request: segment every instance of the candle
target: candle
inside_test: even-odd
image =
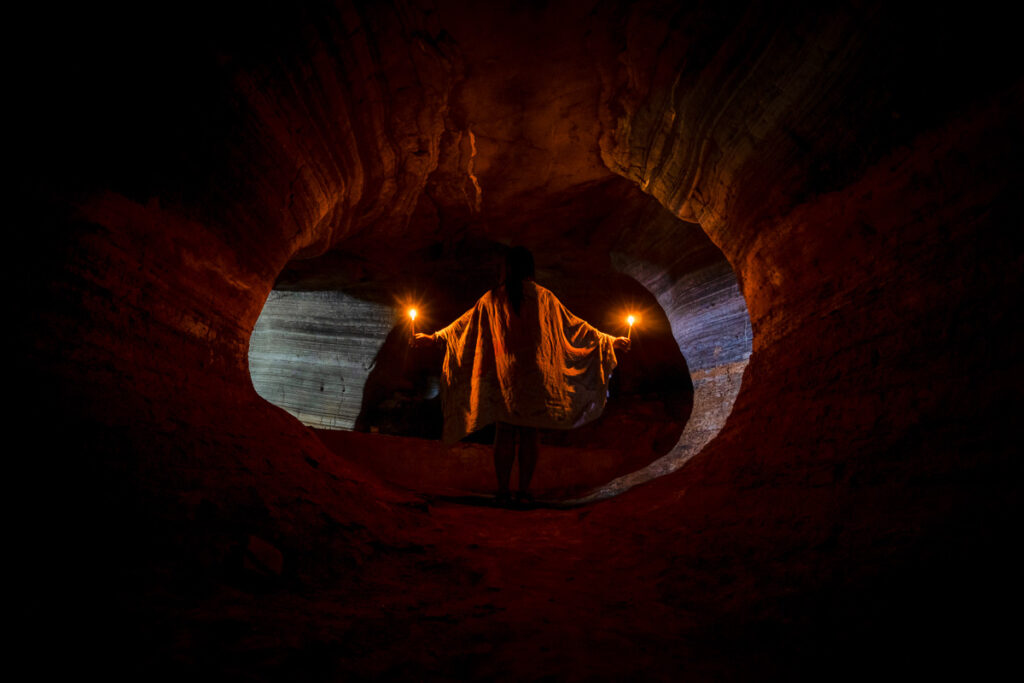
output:
[[[411,322],[411,327],[413,336],[415,336],[415,320],[417,316],[417,309],[411,307],[408,312]]]
[[[632,315],[627,316],[627,322],[629,326],[627,335],[627,339],[631,338],[632,327],[635,321],[635,317]]]

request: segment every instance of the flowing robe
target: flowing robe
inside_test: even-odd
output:
[[[442,401],[444,416],[443,442],[452,444],[467,434],[497,421],[532,427],[566,429],[581,425],[598,417],[604,409],[609,379],[617,362],[613,346],[614,336],[601,332],[566,309],[553,293],[530,280],[523,283],[523,299],[519,315],[513,311],[503,287],[488,292],[468,311],[435,335],[446,343],[442,377]]]

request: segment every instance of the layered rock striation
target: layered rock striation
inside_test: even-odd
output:
[[[625,678],[640,672],[652,679],[782,677],[856,676],[886,664],[895,674],[989,673],[1010,660],[1010,640],[997,617],[1020,603],[1011,541],[1021,496],[1012,415],[1021,377],[1015,312],[1023,263],[1016,239],[1022,81],[1010,22],[996,10],[931,11],[880,3],[783,9],[757,2],[681,6],[652,2],[518,4],[315,3],[190,12],[180,5],[158,17],[92,7],[51,16],[16,16],[30,64],[14,77],[19,205],[15,234],[19,419],[43,446],[12,461],[16,508],[32,515],[14,530],[19,585],[28,586],[18,651],[52,654],[53,614],[67,615],[80,637],[66,661],[177,676],[403,678]],[[676,218],[699,224],[733,269],[749,315],[752,349],[732,410],[715,438],[677,470],[578,511],[506,511],[467,507],[402,491],[326,448],[309,429],[255,394],[246,353],[260,311],[289,262],[340,247],[400,269],[422,251],[459,252],[468,234],[602,253],[650,288],[670,317],[689,289],[664,276],[678,259],[670,232],[652,254],[612,248],[625,233],[591,230],[626,193],[657,202]],[[671,326],[694,373],[742,362],[742,343],[721,343],[722,366],[681,315]],[[725,297],[711,319],[741,321],[736,300]],[[108,658],[109,642],[123,644],[124,659]]]

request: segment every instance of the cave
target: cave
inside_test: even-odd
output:
[[[8,451],[17,669],[128,680],[732,680],[993,677],[1016,664],[1021,565],[1015,551],[1021,480],[1015,424],[1022,380],[1019,330],[1022,77],[1013,22],[998,9],[872,2],[802,3],[593,0],[469,3],[452,0],[261,2],[17,9],[10,145],[16,197],[10,256],[16,310],[13,415],[32,449]],[[624,311],[643,311],[632,351],[622,355],[605,415],[576,431],[546,433],[537,476],[544,504],[513,510],[479,503],[490,485],[488,433],[447,448],[438,442],[437,355],[410,351],[404,307],[416,304],[424,329],[445,325],[496,283],[498,255],[512,243],[536,252],[539,280],[600,329],[621,334]]]

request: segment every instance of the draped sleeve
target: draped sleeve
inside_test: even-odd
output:
[[[582,349],[586,353],[597,353],[597,359],[609,375],[617,364],[617,360],[614,349],[615,336],[604,333],[584,320],[574,315],[552,294],[552,298],[556,302],[563,322],[565,338],[573,350]]]
[[[435,337],[442,340],[449,346],[460,338],[463,332],[467,327],[474,314],[479,304],[479,303],[464,313],[456,320],[444,328],[434,333]]]

